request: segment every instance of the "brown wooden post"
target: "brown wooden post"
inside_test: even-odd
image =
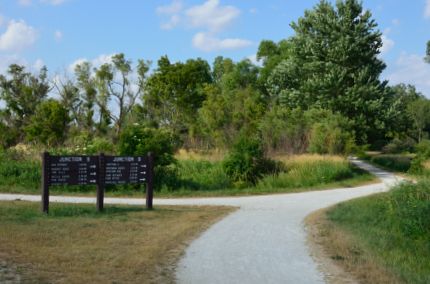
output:
[[[42,155],[42,168],[41,197],[41,208],[42,212],[48,214],[49,210],[49,174],[50,160],[50,156],[48,152],[44,152]]]
[[[146,197],[146,208],[152,210],[153,208],[153,193],[154,187],[153,189],[154,183],[154,157],[153,155],[150,151],[147,156],[148,158],[148,166],[147,170],[148,172],[147,178]]]
[[[105,158],[104,153],[100,153],[99,158],[98,165],[98,169],[97,190],[97,200],[96,204],[98,212],[102,212],[104,208],[104,202],[105,182]]]

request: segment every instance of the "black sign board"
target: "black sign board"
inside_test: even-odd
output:
[[[50,156],[48,167],[48,181],[49,185],[80,185],[97,184],[98,180],[99,166],[99,156]]]
[[[126,184],[130,183],[137,184],[146,183],[146,208],[152,209],[153,194],[154,158],[150,152],[147,156],[130,157],[120,156],[105,156],[103,153],[98,156],[52,156],[46,152],[42,156],[42,211],[48,214],[49,202],[49,187],[55,185],[97,185],[97,210],[102,211],[103,209],[105,185]]]
[[[135,184],[148,182],[147,181],[149,169],[148,162],[148,158],[143,156],[139,157],[113,156],[105,156],[105,171],[104,176],[105,184],[109,185],[118,184],[128,184],[126,183]]]

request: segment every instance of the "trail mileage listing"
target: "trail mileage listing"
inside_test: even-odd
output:
[[[148,166],[148,162],[147,157],[132,157],[110,156],[105,156],[105,184],[109,185],[114,184],[121,184],[132,183],[130,184],[145,183],[147,180]]]
[[[49,185],[86,185],[97,184],[104,179],[104,184],[108,185],[123,184],[129,183],[134,184],[143,183],[147,182],[149,171],[148,158],[144,156],[133,157],[123,156],[50,156],[48,164],[48,177]]]
[[[99,161],[98,157],[94,156],[50,156],[49,163],[48,179],[50,185],[76,185],[97,184],[98,180],[99,170],[99,166],[98,168]]]

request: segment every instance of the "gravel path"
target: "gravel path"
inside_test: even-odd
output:
[[[388,190],[388,188],[401,180],[393,175],[357,160],[352,160],[355,164],[371,172],[381,179],[382,183],[353,188],[286,194],[262,196],[218,198],[166,199],[154,199],[154,205],[221,205],[236,206],[241,208],[217,223],[204,233],[189,246],[177,269],[177,279],[179,283],[304,283],[324,283],[324,277],[309,254],[306,244],[306,234],[303,223],[304,218],[312,212],[346,200]],[[87,203],[95,203],[95,198],[67,197],[57,197],[51,196],[51,202]],[[145,201],[141,199],[113,198],[105,198],[105,204],[124,204],[143,205]],[[0,200],[15,200],[40,201],[40,196],[0,194]]]

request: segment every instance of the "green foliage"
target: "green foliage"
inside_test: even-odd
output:
[[[195,60],[193,59],[187,60],[185,63],[179,62],[172,65],[166,55],[158,61],[158,67],[148,81],[146,86],[146,90],[143,96],[145,112],[148,119],[156,122],[159,126],[168,127],[178,134],[187,133],[190,124],[194,123],[197,111],[202,105],[206,98],[206,94],[203,90],[204,86],[212,82],[212,79],[209,65],[206,61],[199,58]]]
[[[360,143],[383,136],[388,126],[385,122],[390,120],[397,110],[389,107],[391,100],[385,86],[387,82],[380,82],[378,78],[386,65],[377,57],[382,46],[381,33],[377,30],[377,26],[369,11],[363,11],[361,3],[355,0],[337,1],[335,8],[328,1],[321,1],[311,10],[306,11],[304,16],[291,25],[295,32],[294,36],[289,39],[291,47],[289,57],[277,65],[273,70],[267,84],[269,92],[276,102],[287,107],[307,109],[313,107],[327,109],[343,115],[353,122],[353,128]]]
[[[273,161],[265,157],[261,141],[259,139],[242,135],[239,138],[233,146],[230,152],[223,162],[223,166],[226,173],[234,182],[249,182],[254,184],[266,174],[275,173],[279,170],[277,164]]]
[[[161,129],[152,128],[140,125],[133,125],[126,128],[120,136],[118,149],[121,155],[146,155],[150,152],[154,155],[155,169],[155,179],[156,187],[160,188],[163,183],[168,183],[170,186],[176,182],[176,172],[174,167],[175,161],[174,154],[177,144],[177,139],[171,131],[167,129]]]
[[[319,186],[355,177],[361,174],[360,170],[353,167],[347,160],[343,161],[316,161],[292,164],[285,172],[282,172],[277,175],[266,176],[259,181],[257,185],[258,188],[270,188],[274,189],[279,188],[291,189],[298,188],[309,188],[315,186]]]
[[[8,76],[0,75],[0,99],[5,102],[6,108],[0,111],[0,122],[13,132],[7,136],[15,141],[7,142],[15,144],[21,142],[24,137],[24,129],[28,124],[37,107],[46,97],[50,89],[47,77],[47,70],[44,66],[40,71],[38,75],[34,75],[25,71],[25,67],[20,65],[12,64],[7,71]]]
[[[27,140],[37,142],[49,146],[58,145],[64,141],[66,136],[67,128],[69,121],[68,111],[57,101],[53,99],[48,100],[40,103],[36,109],[35,114],[31,118],[29,123],[25,129]]]
[[[372,260],[381,263],[385,268],[393,273],[406,283],[430,283],[430,264],[428,260],[430,256],[430,218],[430,180],[421,180],[417,184],[405,183],[387,193],[351,201],[336,206],[328,212],[329,219],[351,232],[357,242],[356,247],[357,252],[363,250],[373,256]]]
[[[394,155],[378,155],[371,158],[371,162],[372,162],[385,168],[391,170],[399,172],[407,172],[411,167],[411,162],[412,158],[410,156],[400,155],[396,155],[392,154]]]
[[[407,112],[411,118],[414,126],[418,133],[417,139],[419,143],[424,137],[424,130],[430,126],[430,101],[424,98],[420,98],[410,103],[407,108]]]
[[[322,117],[317,120],[313,117],[314,122],[311,127],[309,138],[309,145],[308,149],[310,153],[327,154],[347,154],[351,152],[355,144],[353,135],[348,131],[349,123],[344,117],[327,112],[315,110],[317,115]],[[306,114],[312,116],[313,112],[309,112]]]
[[[423,164],[425,162],[430,158],[430,140],[424,138],[421,142],[415,145],[416,156],[414,158],[411,163],[410,173],[415,174],[424,174],[425,170]]]
[[[205,142],[206,140],[209,145],[221,148],[229,148],[238,136],[241,131],[248,132],[255,132],[259,118],[264,114],[264,106],[261,100],[260,93],[251,88],[232,90],[220,90],[218,87],[206,87],[208,97],[199,110],[198,115],[198,133]]]
[[[397,154],[409,152],[413,152],[416,142],[412,139],[408,137],[404,138],[406,139],[401,140],[397,138],[394,139],[389,143],[382,148],[382,152],[386,154]]]

